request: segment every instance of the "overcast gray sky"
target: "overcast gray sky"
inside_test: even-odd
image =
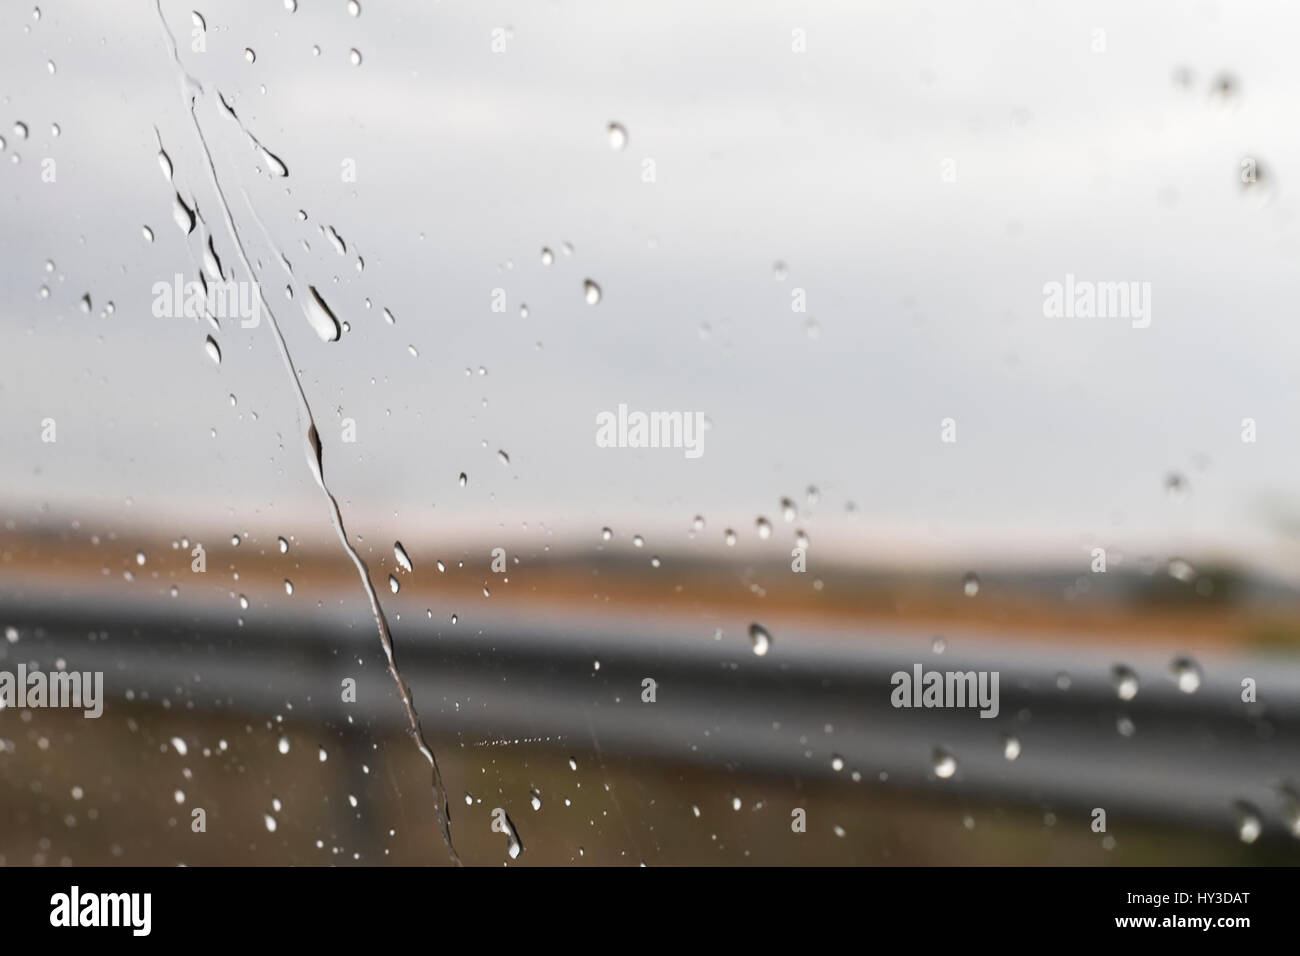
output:
[[[1143,5],[747,3],[365,3],[354,18],[343,0],[202,4],[206,50],[193,51],[192,2],[161,4],[187,70],[208,87],[196,108],[241,237],[282,328],[320,427],[328,476],[354,532],[381,540],[508,529],[594,543],[602,524],[668,550],[702,514],[711,547],[733,526],[748,545],[759,513],[779,525],[771,548],[790,546],[777,501],[795,497],[814,545],[865,559],[1084,560],[1095,543],[1154,555],[1223,553],[1293,578],[1300,553],[1275,527],[1277,515],[1298,514],[1296,202],[1300,135],[1289,119],[1300,85],[1290,6],[1260,3]],[[173,191],[198,204],[224,268],[247,280],[224,224],[153,5],[82,2],[8,4],[0,13],[0,322],[0,499],[7,516],[57,525],[71,516],[116,523],[155,521],[179,535],[210,527],[328,534],[328,518],[305,464],[292,387],[269,330],[151,315],[154,282],[196,278],[205,229],[186,237],[173,221]],[[703,456],[595,447],[595,415],[622,402],[638,410],[701,410],[711,419]],[[1065,277],[1151,283],[1152,323],[1043,317],[1043,284]],[[315,336],[300,305],[314,285],[350,330],[330,344]],[[290,173],[276,178],[215,100],[218,90]],[[1260,189],[1240,187],[1243,157],[1265,171]],[[1190,492],[1178,503],[1164,491],[1168,473],[1184,474]],[[159,172],[157,136],[175,163],[175,187]],[[939,442],[943,418],[957,420],[957,444]],[[626,148],[610,148],[609,122],[626,127]],[[358,442],[341,443],[340,419],[355,419]],[[600,283],[602,302],[584,303],[583,279]],[[1257,420],[1258,442],[1240,441],[1244,417]],[[57,420],[58,442],[40,442],[44,418]],[[792,290],[806,290],[808,314],[791,312]],[[217,366],[203,348],[210,332],[224,355]],[[344,256],[319,231],[328,225],[346,242]],[[1229,96],[1211,92],[1223,73],[1234,78]]]

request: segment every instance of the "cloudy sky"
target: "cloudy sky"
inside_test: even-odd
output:
[[[343,0],[206,4],[161,3],[184,69],[204,85],[194,109],[235,227],[281,330],[323,439],[327,478],[354,532],[382,539],[507,531],[594,543],[603,524],[670,550],[700,514],[719,553],[727,526],[753,547],[758,514],[779,525],[770,547],[788,547],[796,523],[819,545],[862,559],[1079,560],[1096,544],[1155,554],[1227,555],[1285,577],[1300,577],[1300,551],[1284,533],[1298,516],[1296,187],[1300,136],[1288,120],[1300,83],[1291,31],[1259,26],[1296,18],[1283,4],[1092,4],[1069,12],[1039,4],[663,3],[365,3],[354,17]],[[55,2],[0,10],[0,322],[0,504],[21,525],[155,523],[175,535],[207,528],[328,536],[329,518],[306,465],[295,388],[270,328],[152,315],[153,284],[197,277],[208,235],[227,275],[246,280],[153,3]],[[635,409],[703,411],[712,423],[698,461],[674,451],[596,448],[595,416],[622,403]],[[1116,318],[1044,318],[1043,286],[1071,274],[1085,280],[1150,282],[1151,327]],[[338,342],[321,342],[302,309],[313,286],[346,328]],[[203,220],[189,236],[173,221],[176,192]],[[800,504],[795,524],[779,521],[783,495]],[[1244,158],[1262,171],[1255,188],[1241,186]],[[285,163],[277,177],[249,133]],[[158,167],[160,140],[175,167],[171,183]],[[957,443],[940,442],[942,419],[956,420]],[[609,123],[626,128],[624,148],[611,148]],[[1241,441],[1243,418],[1256,420],[1258,441]],[[41,442],[43,419],[56,420],[57,442]],[[600,285],[600,303],[585,303],[584,279]],[[1167,494],[1168,475],[1182,475],[1186,495]],[[355,421],[357,442],[342,442],[343,419]]]

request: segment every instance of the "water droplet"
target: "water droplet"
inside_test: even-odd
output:
[[[770,523],[765,517],[759,516],[756,520],[755,524],[758,535],[762,539],[766,539],[770,538],[772,531]]]
[[[797,547],[806,550],[809,546],[809,539],[805,531],[801,529],[796,531],[795,536],[795,542]]]
[[[590,278],[584,280],[584,294],[586,303],[593,306],[597,304],[601,301],[602,291],[599,285]]]
[[[841,772],[845,765],[842,756],[836,754],[831,757],[831,766],[834,772]]]
[[[610,122],[607,127],[608,138],[610,147],[615,150],[623,150],[627,144],[628,136],[626,129],[620,124],[615,122]]]
[[[748,630],[749,635],[752,645],[753,653],[757,656],[765,656],[769,651],[771,644],[771,637],[767,630],[757,623],[751,623]]]
[[[638,534],[633,536],[632,540],[635,548],[642,548],[644,545],[644,538]]]
[[[1212,98],[1225,102],[1230,101],[1238,95],[1238,84],[1234,76],[1225,72],[1217,75],[1211,83],[1210,94]]]
[[[966,596],[973,597],[979,593],[980,587],[980,581],[977,575],[973,572],[968,572],[963,579],[963,590]]]
[[[348,13],[354,17],[359,17],[361,10],[358,0],[348,0],[347,7]]]
[[[23,122],[19,121],[14,123],[13,128],[13,132],[16,137],[21,140],[27,139],[29,131],[27,124]]]
[[[349,57],[350,61],[353,66],[359,66],[362,62],[362,54],[356,49],[354,48],[349,51]]]
[[[736,532],[732,529],[726,529],[724,532],[724,542],[729,547],[735,546],[737,539]]]
[[[264,814],[264,822],[267,830],[272,833],[276,831],[277,827],[277,823],[274,817],[269,814]]]
[[[328,757],[327,751],[322,747],[320,747],[318,753],[318,761],[322,763],[327,761]]]
[[[278,742],[278,752],[283,755],[289,753],[290,747],[290,742],[287,736],[281,736]]]
[[[286,594],[291,596],[294,592],[294,587],[290,579],[284,579],[284,586]]]
[[[142,233],[146,242],[152,243],[154,240],[154,231],[148,226],[146,225],[142,227]]]
[[[173,737],[170,742],[173,748],[182,756],[186,756],[188,752],[187,746],[184,740],[178,737]]]
[[[1192,565],[1184,559],[1178,558],[1170,559],[1167,569],[1170,576],[1183,583],[1190,583],[1196,578],[1196,572]]]
[[[542,800],[540,792],[535,788],[530,790],[530,801],[533,811],[539,811],[542,807]]]
[[[778,260],[773,265],[773,275],[775,280],[779,282],[784,281],[788,276],[788,268],[785,262]]]
[[[947,646],[946,639],[941,636],[937,636],[933,638],[931,647],[934,654],[943,654],[945,651]]]
[[[467,484],[467,474],[463,472],[459,474],[458,482],[460,487],[465,487]]]
[[[57,71],[57,67],[53,60],[48,60],[46,66],[47,66],[47,70],[50,75],[54,75]],[[57,133],[53,135],[57,135]]]
[[[319,294],[314,286],[308,286],[309,296],[304,297],[304,309],[307,319],[322,342],[330,342],[337,341],[341,335],[341,327],[339,322],[332,311]]]
[[[193,232],[196,222],[196,217],[194,211],[188,207],[177,193],[173,205],[173,219],[182,232],[188,235]]]
[[[1179,690],[1188,694],[1196,692],[1202,684],[1202,673],[1198,664],[1191,657],[1178,657],[1172,661],[1170,667],[1171,673],[1177,684]]]
[[[510,465],[510,460],[508,454],[503,450],[498,450],[498,458],[503,465]]]
[[[1258,838],[1262,831],[1262,823],[1259,811],[1251,804],[1243,801],[1235,804],[1234,808],[1237,815],[1237,831],[1239,839],[1245,844],[1253,844]]]
[[[399,592],[400,588],[400,583],[394,575],[390,574],[388,580],[390,591],[395,594]]]
[[[1017,736],[1009,734],[1004,736],[1003,743],[1003,756],[1008,761],[1015,761],[1020,756],[1021,750],[1021,744]]]
[[[400,541],[394,541],[394,552],[395,558],[399,566],[405,571],[409,573],[413,571],[413,565],[409,556]]]
[[[607,541],[611,540],[613,535],[612,529],[608,527],[604,527],[601,531],[602,540]]]
[[[215,339],[211,335],[207,335],[205,342],[205,349],[208,355],[216,365],[220,365],[222,359],[222,355],[219,347]]]
[[[250,48],[245,48],[244,53],[244,57],[248,63],[254,63],[256,59],[256,55],[254,50]]]
[[[285,537],[281,536],[277,538],[278,542],[279,548],[282,554],[288,553],[289,549],[289,542]]]
[[[1170,473],[1166,476],[1164,485],[1167,497],[1171,500],[1177,502],[1183,500],[1187,493],[1187,482],[1184,476],[1178,473]]]
[[[1117,664],[1112,669],[1112,679],[1119,699],[1126,701],[1134,699],[1137,695],[1140,686],[1138,676],[1134,671],[1125,665]]]
[[[793,501],[788,498],[782,498],[780,502],[781,513],[784,521],[788,523],[794,521],[797,514],[796,507]]]
[[[242,610],[247,610],[249,606],[249,601],[245,595],[242,594],[238,596],[238,602]]]
[[[575,759],[571,757],[568,762],[571,771],[578,771],[577,763]]]
[[[541,260],[543,265],[549,266],[553,263],[554,259],[551,249],[544,247],[541,251]]]
[[[936,776],[941,779],[948,779],[954,776],[957,769],[957,762],[951,754],[940,748],[935,748],[933,755],[933,769]]]

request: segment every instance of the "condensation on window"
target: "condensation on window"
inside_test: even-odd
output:
[[[0,278],[4,328],[0,381],[0,864],[483,865],[1292,863],[1300,850],[1300,565],[1293,326],[1284,319],[1296,242],[1292,128],[1276,119],[1300,80],[1285,30],[1263,30],[1252,5],[1167,12],[1106,2],[1080,15],[1036,6],[712,4],[266,2],[110,4],[54,0],[0,11]]]

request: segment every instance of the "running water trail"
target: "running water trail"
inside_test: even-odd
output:
[[[327,501],[336,535],[356,568],[369,601],[390,673],[396,685],[408,720],[409,730],[420,752],[431,768],[436,813],[441,834],[453,862],[459,867],[461,861],[452,842],[448,801],[436,757],[425,739],[411,691],[397,664],[391,631],[371,580],[368,567],[350,542],[337,500],[325,481],[322,450],[313,415],[303,386],[297,374],[277,319],[259,284],[238,232],[195,108],[197,100],[206,94],[203,84],[186,70],[180,60],[175,38],[161,11],[161,0],[155,0],[156,10],[166,37],[171,58],[180,73],[182,98],[202,150],[210,184],[216,194],[231,241],[244,268],[255,285],[283,362],[297,395],[299,427],[306,423],[305,448],[309,469]],[[222,98],[221,103],[227,113],[265,153],[269,153],[243,125]]]

